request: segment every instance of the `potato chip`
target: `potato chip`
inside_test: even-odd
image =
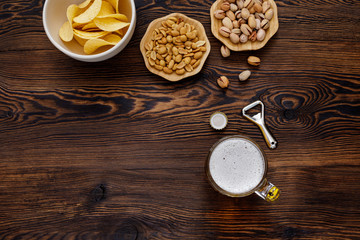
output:
[[[121,36],[122,37],[125,35],[124,30],[125,29],[120,29],[114,32],[118,34]]]
[[[76,29],[74,29],[74,34],[82,38],[87,39],[92,39],[102,37],[108,34],[109,32],[104,31],[98,32],[92,32],[84,31]]]
[[[103,39],[108,42],[113,43],[115,45],[119,42],[120,42],[122,38],[119,35],[115,34],[109,34],[105,36],[104,35]]]
[[[79,8],[74,3],[67,8],[67,13],[66,13],[68,21],[63,24],[59,31],[59,35],[62,40],[66,42],[70,42],[73,38],[73,30],[72,21],[73,19],[77,14],[79,10]]]
[[[99,14],[98,13],[97,17],[101,16],[112,15],[110,14],[115,14],[115,11],[113,7],[109,2],[105,1],[103,1],[101,7]]]
[[[94,0],[94,1],[88,9],[86,9],[86,11],[74,18],[73,21],[79,23],[87,23],[91,21],[97,16],[100,11],[102,3],[102,0]]]
[[[116,14],[100,15],[100,14],[96,17],[99,18],[103,18],[110,17],[115,18],[119,20],[124,22],[128,22],[128,19],[126,15],[122,14]]]
[[[119,13],[118,8],[118,4],[119,0],[107,0],[113,7],[115,9],[116,13]]]
[[[84,46],[84,51],[86,54],[90,54],[94,52],[99,48],[103,46],[110,45],[115,45],[115,44],[108,42],[102,39],[91,39],[87,41],[86,42]]]
[[[123,22],[118,20],[114,18],[96,18],[95,17],[94,22],[98,28],[102,29],[102,30],[111,32],[114,31],[124,28],[130,25],[130,23]]]
[[[82,27],[82,30],[85,30],[83,31],[88,30],[93,30],[95,29],[100,30],[96,25],[94,22],[90,22],[88,23]]]
[[[76,29],[81,29],[88,23],[77,23],[73,22],[72,25],[73,28]]]
[[[120,42],[122,38],[125,34],[129,25],[127,16],[119,13],[118,7],[119,5],[119,0],[86,0],[79,5],[71,4],[67,9],[66,14],[68,21],[63,24],[59,31],[59,36],[64,42],[68,42],[74,39],[83,47],[85,53],[88,54],[94,53],[99,48],[103,46],[110,46],[115,45]],[[105,51],[108,48],[104,48]]]
[[[62,26],[59,31],[59,35],[62,40],[66,42],[70,42],[73,38],[73,29],[70,22],[68,21],[66,21]]]
[[[91,0],[87,0],[82,3],[77,6],[80,8],[85,8],[90,4]]]
[[[80,10],[80,9],[77,5],[73,4],[69,5],[71,6],[68,6],[66,14],[68,19],[68,21],[72,23],[73,18],[74,18],[79,14]]]
[[[74,35],[74,39],[82,46],[84,46],[86,42],[87,41],[90,39],[85,39],[80,37],[75,34]]]

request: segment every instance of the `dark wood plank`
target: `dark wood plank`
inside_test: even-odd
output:
[[[211,35],[209,12],[212,1],[136,1],[138,19],[135,33],[130,44],[118,56],[100,63],[85,63],[72,60],[54,48],[44,34],[41,17],[43,1],[35,0],[27,1],[0,2],[0,239],[267,239],[356,239],[360,234],[360,198],[357,191],[360,187],[359,165],[360,119],[360,23],[360,3],[356,1],[317,0],[313,1],[278,1],[280,29],[266,47],[255,52],[235,52],[227,59],[221,58],[219,51],[221,44]],[[148,72],[140,55],[139,44],[148,24],[154,19],[172,12],[180,12],[203,22],[213,49],[201,73],[177,83],[168,82]],[[223,196],[214,191],[206,181],[204,163],[209,149],[219,138],[232,134],[244,134],[253,138],[265,149],[269,162],[268,178],[282,190],[282,196],[276,204],[266,203],[254,195],[236,199]],[[241,117],[241,108],[259,98],[266,105],[266,122],[279,143],[277,150],[269,150],[256,126]],[[229,124],[225,131],[217,132],[209,127],[208,118],[216,109],[228,114]],[[224,92],[215,84],[218,75],[227,75],[231,81],[230,88]],[[249,67],[245,60],[251,53],[263,59],[259,68]],[[239,72],[249,68],[253,71],[251,79],[243,84],[236,79]]]

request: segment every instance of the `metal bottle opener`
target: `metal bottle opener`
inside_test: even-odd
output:
[[[242,109],[242,112],[243,116],[258,126],[262,132],[266,142],[269,148],[273,149],[276,148],[277,142],[266,127],[264,119],[265,118],[264,111],[264,104],[259,100],[248,105]],[[258,105],[261,105],[261,112],[258,113],[253,116],[246,114],[246,110],[247,111],[253,108]]]

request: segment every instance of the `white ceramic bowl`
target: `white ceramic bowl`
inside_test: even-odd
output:
[[[135,5],[134,0],[119,0],[119,8],[120,12],[126,15],[130,19],[130,25],[124,37],[118,44],[103,52],[88,55],[83,52],[83,47],[74,40],[70,42],[66,43],[61,40],[58,33],[60,28],[67,19],[66,14],[67,7],[72,4],[79,4],[85,0],[46,0],[44,5],[43,12],[43,25],[46,33],[49,39],[55,47],[61,51],[65,54],[75,59],[86,62],[97,62],[105,60],[110,58],[122,51],[129,42],[134,32],[136,23],[136,9]]]

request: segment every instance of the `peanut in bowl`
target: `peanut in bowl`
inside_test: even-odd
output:
[[[211,47],[204,28],[201,23],[182,14],[178,13],[173,13],[164,17],[156,19],[150,23],[145,34],[140,43],[140,48],[146,66],[149,71],[170,81],[177,81],[196,74],[201,70],[209,54]]]

